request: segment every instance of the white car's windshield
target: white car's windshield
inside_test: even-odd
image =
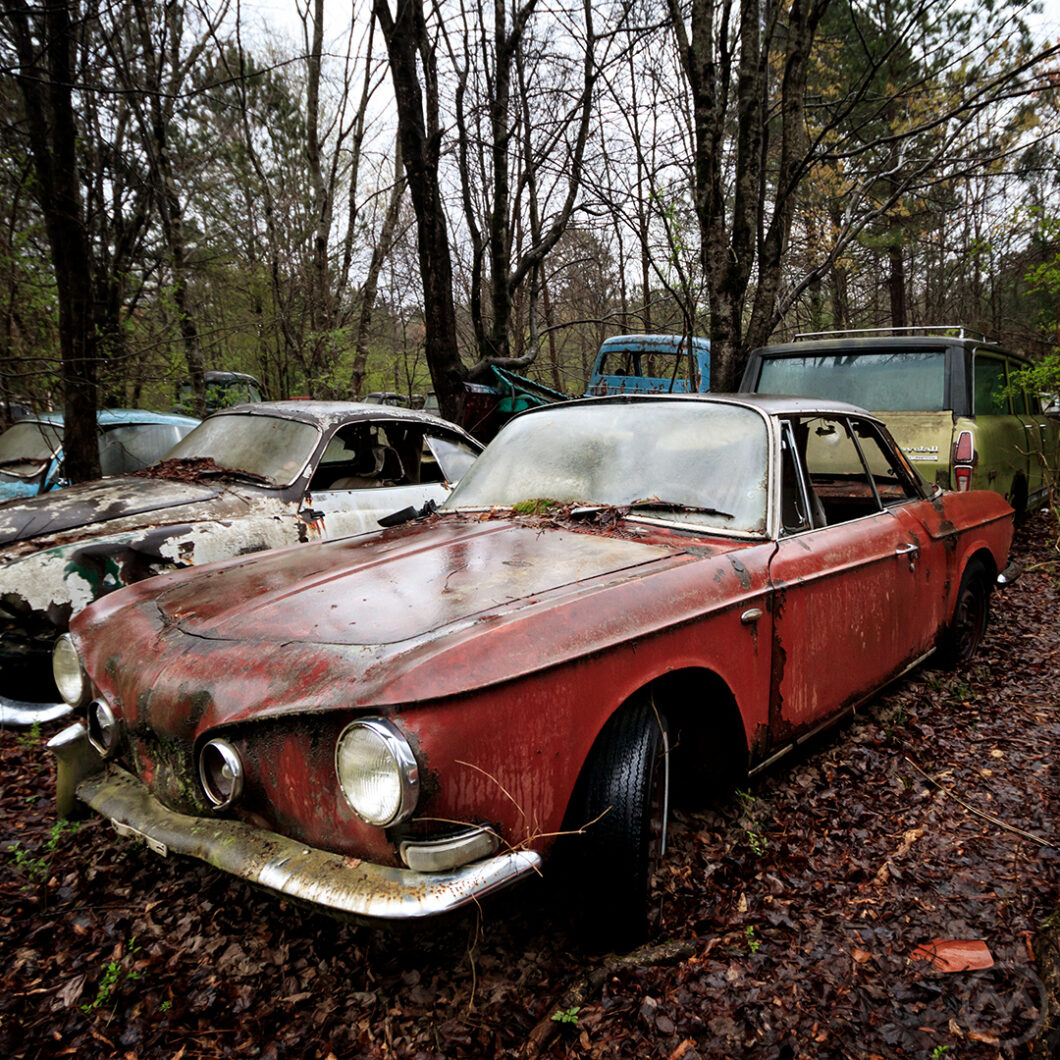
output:
[[[443,506],[447,509],[509,508],[549,501],[564,505],[630,507],[642,517],[742,533],[763,534],[766,526],[768,435],[765,419],[750,408],[694,401],[646,401],[556,406],[518,418],[507,425],[472,466]]]
[[[27,420],[14,425],[0,435],[0,471],[18,477],[27,477],[35,474],[51,459],[62,444],[62,425]]]
[[[224,414],[207,418],[172,449],[164,459],[211,459],[218,468],[261,481],[263,485],[282,486],[290,485],[305,466],[319,438],[318,428],[306,423],[265,415]]]

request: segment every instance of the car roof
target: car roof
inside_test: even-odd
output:
[[[442,427],[468,438],[472,437],[456,424],[428,412],[395,406],[355,402],[311,400],[285,400],[243,404],[216,411],[209,418],[230,415],[277,416],[300,421],[325,428],[338,424],[360,420],[399,420]]]
[[[756,410],[769,417],[823,413],[842,415],[855,415],[879,422],[877,417],[858,406],[833,399],[787,395],[767,395],[736,393],[718,394],[698,394],[694,393],[668,394],[649,393],[643,394],[631,393],[588,398],[567,403],[572,405],[621,404],[651,402],[696,402],[704,404],[740,406]],[[520,414],[527,415],[547,410],[553,406],[542,406]]]
[[[97,412],[97,424],[105,426],[128,424],[163,424],[195,426],[201,421],[197,418],[173,413],[133,409],[104,409]],[[56,411],[30,414],[18,422],[36,422],[53,425],[63,425],[65,413]]]
[[[831,338],[827,336],[759,347],[751,352],[754,357],[779,357],[806,354],[829,353],[880,352],[897,349],[914,350],[942,350],[956,346],[967,349],[986,350],[1021,360],[1027,360],[1023,355],[1005,350],[995,343],[987,340],[955,335],[951,336],[941,335],[853,336],[840,333]]]
[[[688,340],[694,348],[709,350],[709,339],[699,336],[686,336],[679,334],[657,333],[628,333],[609,337],[603,340],[601,348],[625,350],[651,350],[659,348],[672,352]]]

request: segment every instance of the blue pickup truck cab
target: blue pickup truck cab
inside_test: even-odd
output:
[[[598,352],[585,396],[631,393],[675,393],[708,392],[710,379],[709,364],[710,343],[708,339],[672,334],[630,334],[611,337],[603,342]]]

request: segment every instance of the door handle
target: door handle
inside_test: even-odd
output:
[[[899,545],[896,550],[895,554],[900,556],[919,552],[919,546],[914,543],[910,543],[903,545]]]

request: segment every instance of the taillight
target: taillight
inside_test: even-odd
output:
[[[973,437],[970,431],[965,430],[960,432],[956,444],[954,452],[954,463],[959,464],[975,465],[975,451]]]
[[[953,470],[956,491],[968,491],[971,487],[972,472],[977,459],[972,431],[964,430],[959,433],[953,452]]]

